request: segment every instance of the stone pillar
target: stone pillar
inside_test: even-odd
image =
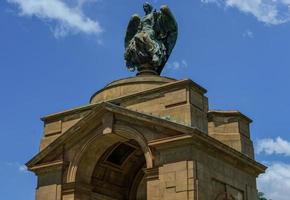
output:
[[[208,122],[209,120],[208,126],[209,130],[208,132],[210,136],[233,148],[242,153],[248,156],[254,160],[254,150],[250,135],[250,123],[253,121],[238,111],[231,111],[211,110],[208,114]]]
[[[38,173],[38,183],[36,193],[36,200],[61,200],[61,170],[57,169],[58,170],[54,170],[43,173]]]
[[[147,170],[147,199],[150,200],[197,200],[196,176],[196,171],[195,162],[191,161],[182,161],[180,162],[166,164],[158,168],[151,169]]]

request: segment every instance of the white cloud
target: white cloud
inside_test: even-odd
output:
[[[275,25],[285,23],[290,21],[290,0],[201,0],[202,3],[215,3],[219,5],[223,4],[228,8],[236,8],[240,10],[242,12],[249,14],[251,14],[256,17],[259,21],[269,24]]]
[[[290,156],[290,142],[286,141],[279,137],[275,138],[277,139],[263,139],[258,141],[257,144],[257,154],[264,153],[268,155],[277,154],[281,154],[286,156]]]
[[[21,172],[26,172],[27,171],[27,167],[24,165],[20,165],[19,167],[18,165],[18,170]]]
[[[269,169],[268,167],[265,174],[260,175],[257,180],[258,186],[258,190],[264,193],[267,198],[275,200],[288,200],[290,195],[290,164],[282,163],[274,163],[272,164],[268,162]],[[263,139],[258,141],[256,148],[258,154],[264,153],[267,155],[282,154],[280,155],[290,156],[290,142],[285,140],[280,137],[275,138],[277,139]]]
[[[202,3],[215,3],[220,5],[221,2],[222,4],[222,0],[201,0]]]
[[[267,170],[265,174],[260,175],[257,181],[258,185],[258,190],[264,193],[265,193],[265,195],[268,199],[279,200],[289,200],[290,192],[290,165],[283,163],[273,163]]]
[[[8,0],[6,1],[17,6],[18,6],[20,16],[34,16],[41,19],[45,21],[53,21],[57,24],[54,30],[54,35],[57,37],[61,37],[66,35],[69,33],[83,33],[91,35],[99,35],[103,30],[98,21],[95,21],[84,15],[82,8],[83,4],[94,1],[92,0],[77,0],[75,6],[71,6],[63,0]]]
[[[27,167],[25,165],[21,164],[20,164],[17,162],[5,162],[5,165],[8,167],[16,169],[20,172],[27,172]]]
[[[188,65],[186,60],[182,60],[180,61],[175,61],[171,64],[170,62],[168,65],[168,69],[174,70],[178,70],[183,68],[187,68],[188,66]]]
[[[252,39],[253,37],[254,39],[254,34],[251,30],[247,30],[243,33],[243,37]]]

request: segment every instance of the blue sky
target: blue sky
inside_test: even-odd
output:
[[[42,133],[43,123],[38,119],[44,115],[87,104],[91,95],[111,81],[128,76],[134,76],[134,74],[126,70],[123,58],[124,48],[123,43],[125,30],[130,17],[134,12],[143,15],[142,6],[144,1],[136,0],[2,0],[0,4],[0,45],[0,89],[1,93],[0,104],[1,108],[0,123],[1,136],[0,155],[0,177],[5,180],[0,188],[1,198],[9,200],[33,200],[36,181],[34,174],[25,171],[23,164],[37,153]],[[179,24],[179,37],[176,46],[163,74],[177,79],[190,78],[208,89],[210,109],[237,109],[254,120],[251,129],[252,138],[255,143],[257,160],[270,166],[267,173],[258,179],[259,189],[265,192],[268,197],[274,200],[287,200],[290,194],[290,95],[289,91],[290,87],[290,0],[185,0],[181,1],[171,0],[150,0],[157,9],[163,4],[169,5]]]

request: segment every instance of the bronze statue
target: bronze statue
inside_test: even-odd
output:
[[[167,6],[161,6],[160,11],[153,10],[153,6],[146,2],[143,7],[145,12],[145,16],[141,19],[138,15],[133,15],[129,23],[126,34],[125,41],[125,59],[127,68],[131,71],[137,69],[140,74],[144,73],[155,74],[161,75],[160,74],[170,55],[175,45],[177,39],[178,31],[178,27],[174,17],[170,10]]]

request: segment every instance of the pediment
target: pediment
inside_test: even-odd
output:
[[[163,146],[174,145],[181,145],[191,143],[198,146],[209,153],[215,154],[225,158],[230,162],[243,166],[259,173],[265,170],[265,167],[248,157],[211,137],[197,128],[188,126],[155,116],[138,112],[107,102],[99,104],[92,108],[90,112],[81,120],[74,125],[44,149],[35,156],[26,164],[29,170],[34,171],[39,167],[49,165],[46,163],[51,163],[55,162],[57,166],[64,162],[61,156],[63,152],[63,147],[71,145],[74,140],[75,144],[89,133],[98,128],[102,131],[102,134],[109,134],[114,133],[114,128],[127,123],[131,128],[142,131],[143,130],[144,137],[149,148],[159,148]]]
[[[68,146],[75,141],[79,141],[92,131],[97,129],[101,129],[103,134],[109,134],[113,132],[116,125],[129,124],[132,128],[139,129],[146,129],[146,136],[144,135],[149,144],[152,141],[161,139],[163,137],[171,137],[175,135],[185,134],[178,131],[178,127],[174,122],[170,122],[166,120],[153,116],[147,114],[141,113],[115,105],[111,103],[101,103],[92,108],[90,112],[56,139],[50,144],[42,150],[36,155],[27,163],[28,169],[32,170],[38,166],[45,165],[52,162],[58,162],[62,161],[62,157],[63,151],[64,146]]]

